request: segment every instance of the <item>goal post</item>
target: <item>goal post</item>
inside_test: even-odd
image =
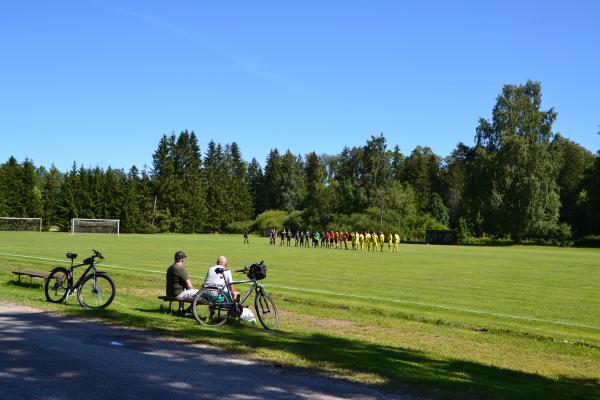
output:
[[[97,219],[75,218],[71,218],[71,235],[74,235],[76,233],[106,233],[119,235],[120,229],[120,219]]]
[[[0,217],[0,231],[42,231],[42,218],[33,218],[11,217]]]

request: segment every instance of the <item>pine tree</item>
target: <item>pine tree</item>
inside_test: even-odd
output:
[[[206,216],[206,196],[203,177],[201,169],[202,163],[200,148],[198,144],[197,137],[193,131],[188,136],[185,130],[180,136],[178,144],[185,156],[182,160],[181,171],[181,177],[183,184],[185,196],[182,200],[180,213],[182,232],[198,233],[204,231],[204,220]]]
[[[157,200],[157,207],[154,220],[158,230],[162,232],[173,232],[178,231],[178,221],[176,217],[176,212],[178,208],[177,198],[179,193],[183,189],[176,176],[175,147],[176,138],[173,133],[169,138],[164,134],[160,141],[157,149],[153,155],[153,163],[152,178],[155,185]]]
[[[61,230],[68,230],[70,227],[70,223],[71,219],[80,217],[79,201],[76,190],[79,185],[79,176],[76,163],[73,163],[72,167],[69,173],[65,175],[63,184],[61,185],[59,209],[59,215],[60,219],[59,226]]]
[[[20,192],[23,188],[21,183],[23,175],[23,167],[19,164],[15,158],[11,156],[5,165],[3,165],[2,170],[3,180],[1,189],[3,193],[3,200],[5,211],[5,215],[9,217],[27,217],[25,205],[21,201]]]
[[[227,177],[224,165],[224,156],[222,146],[211,140],[208,145],[204,160],[204,179],[206,183],[206,205],[207,213],[205,229],[210,232],[217,232],[221,230],[225,219],[227,195],[225,188],[227,181]]]
[[[301,203],[305,195],[303,169],[303,164],[301,156],[294,156],[289,149],[285,153],[281,158],[281,166],[280,185],[279,190],[281,194],[281,209],[288,211],[292,211],[300,208]]]
[[[237,143],[233,142],[229,149],[230,171],[229,197],[232,208],[231,221],[244,221],[252,218],[252,199],[246,182],[247,176],[247,168],[246,164],[243,160]]]
[[[42,190],[43,218],[45,230],[51,227],[59,224],[59,208],[61,185],[61,174],[56,167],[52,164],[49,172],[45,180],[44,186]]]
[[[281,162],[281,157],[277,149],[271,149],[266,161],[265,167],[264,180],[265,184],[264,188],[265,198],[265,210],[276,209],[282,209],[283,202],[281,193],[282,191]]]
[[[20,184],[21,188],[20,192],[21,202],[24,209],[24,217],[35,217],[39,218],[42,214],[41,191],[37,184],[37,179],[35,166],[31,160],[26,159],[23,163],[22,168],[22,178]]]
[[[253,217],[262,213],[266,210],[266,204],[267,200],[264,192],[265,190],[265,180],[262,169],[256,158],[253,158],[248,167],[246,183],[252,199],[253,209]]]

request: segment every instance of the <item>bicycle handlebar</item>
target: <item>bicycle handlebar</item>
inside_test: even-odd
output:
[[[98,251],[94,249],[92,249],[93,253],[94,253],[93,257],[97,257],[101,259],[104,259],[104,256]]]

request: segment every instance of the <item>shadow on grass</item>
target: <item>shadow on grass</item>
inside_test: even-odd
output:
[[[267,331],[260,328],[249,328],[241,326],[231,326],[213,329],[200,327],[190,320],[189,326],[179,330],[172,327],[166,329],[154,328],[171,335],[197,338],[201,343],[213,339],[224,339],[249,349],[274,349],[300,357],[315,365],[314,369],[324,373],[333,368],[380,376],[385,383],[376,386],[383,390],[426,393],[436,398],[537,399],[600,399],[600,381],[592,379],[579,379],[565,376],[555,380],[536,375],[462,360],[458,358],[435,358],[428,354],[414,350],[380,345],[318,333],[297,334],[280,331]],[[148,319],[144,316],[109,309],[101,311],[74,310],[76,314],[87,316],[91,315],[120,322],[126,321],[139,326],[148,326]],[[158,309],[137,309],[146,315],[159,314]],[[186,322],[184,318],[173,316],[179,322]],[[247,350],[251,355],[253,350]]]
[[[43,289],[44,287],[44,281],[32,282],[31,282],[27,280],[23,279],[19,282],[18,280],[11,280],[6,282],[6,285],[18,288],[28,288]]]

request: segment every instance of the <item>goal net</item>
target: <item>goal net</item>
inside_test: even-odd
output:
[[[71,234],[73,235],[76,233],[107,233],[119,235],[120,223],[120,219],[95,219],[73,218],[71,221]]]
[[[0,231],[42,231],[42,218],[28,218],[6,217],[0,217]]]

